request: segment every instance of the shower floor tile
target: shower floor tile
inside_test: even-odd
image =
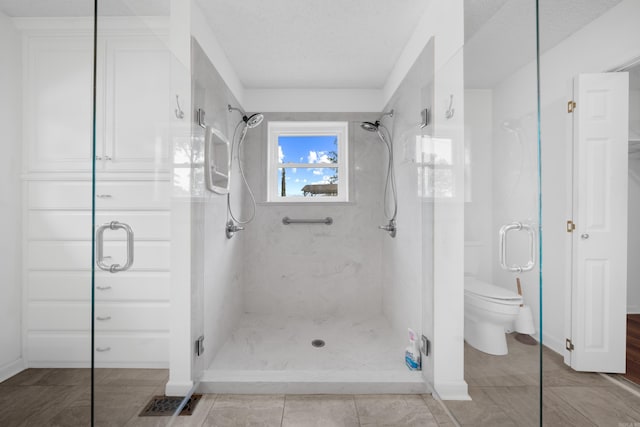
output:
[[[383,316],[356,319],[352,318],[330,318],[306,319],[299,317],[248,314],[242,317],[237,328],[232,334],[211,365],[210,369],[283,370],[407,370],[404,363],[405,337],[394,334],[387,320]],[[311,344],[314,339],[322,339],[326,344],[318,349]]]
[[[236,329],[219,352],[204,375],[202,392],[257,392],[306,393],[427,392],[420,372],[409,371],[404,363],[405,337],[393,331],[388,321],[382,316],[340,318],[330,317],[307,319],[302,317],[248,314],[242,317]],[[326,344],[319,348],[312,345],[313,340],[323,340]]]

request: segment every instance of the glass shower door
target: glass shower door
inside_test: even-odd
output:
[[[169,6],[163,2],[141,5],[136,1],[97,1],[96,27],[95,116],[93,188],[94,192],[93,219],[95,230],[95,247],[93,272],[93,339],[92,346],[94,419],[97,425],[107,423],[122,425],[136,418],[153,396],[164,395],[169,374],[170,292],[170,232],[172,188],[170,154],[171,121],[180,113],[180,99],[171,94],[172,60],[169,48]]]
[[[451,133],[464,134],[464,142],[454,140],[453,144],[432,144],[435,229],[452,228],[452,211],[464,216],[455,224],[464,229],[464,262],[460,261],[456,271],[464,271],[464,377],[471,401],[446,401],[446,406],[462,425],[499,425],[538,426],[541,421],[541,320],[539,168],[537,70],[537,1],[506,1],[486,3],[482,7],[465,1],[465,45],[462,53],[464,66],[464,104],[452,97]],[[442,251],[448,251],[448,245],[442,245]],[[456,58],[448,66],[453,68]]]
[[[0,191],[0,214],[3,221],[0,310],[0,425],[87,425],[90,419],[91,301],[92,230],[91,217],[92,135],[92,89],[94,9],[92,1],[67,2],[54,0],[41,3],[0,1],[0,128],[2,132],[2,187]]]

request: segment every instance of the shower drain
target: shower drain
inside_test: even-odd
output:
[[[325,345],[325,341],[320,339],[316,339],[311,342],[312,346],[317,348],[324,347]]]

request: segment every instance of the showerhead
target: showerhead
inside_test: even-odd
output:
[[[381,120],[386,116],[393,117],[394,113],[393,109],[389,111],[382,114],[379,119],[374,122],[363,122],[361,123],[361,127],[365,130],[371,132],[378,132],[379,128],[381,124]]]
[[[379,120],[374,123],[370,122],[362,122],[361,124],[361,128],[369,132],[377,132],[380,124]]]
[[[247,125],[248,128],[254,128],[260,125],[262,122],[264,118],[263,114],[259,113],[256,113],[248,117],[243,115],[243,119]]]
[[[259,113],[256,113],[250,116],[249,116],[242,110],[238,108],[228,105],[228,112],[234,111],[238,111],[243,115],[242,119],[246,124],[248,128],[254,128],[261,124],[264,118],[263,114]]]

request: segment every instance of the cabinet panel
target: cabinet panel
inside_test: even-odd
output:
[[[39,210],[29,212],[27,236],[29,240],[91,240],[91,213],[87,211],[57,211]],[[125,211],[103,212],[96,212],[96,224],[98,225],[115,220],[128,224],[134,232],[136,240],[170,240],[170,215],[168,211],[150,212],[129,212]],[[116,233],[104,233],[105,240],[113,240],[117,238]]]
[[[61,182],[51,181],[34,181],[28,183],[28,208],[33,209],[91,209],[91,197],[92,191],[90,182],[76,181]]]
[[[96,183],[96,208],[100,210],[112,210],[121,209],[126,210],[149,209],[170,209],[171,188],[168,181],[132,181],[126,182],[104,181],[100,181]]]
[[[169,304],[154,304],[112,303],[98,302],[95,307],[96,321],[96,331],[145,331],[149,332],[153,331],[160,332],[164,331],[168,332],[170,328],[169,315]]]
[[[95,308],[95,325],[96,331],[153,331],[160,332],[169,330],[169,304],[112,303],[98,303]],[[81,332],[90,330],[91,303],[48,303],[31,303],[28,308],[28,328],[32,331],[57,331],[61,330]]]
[[[77,270],[91,270],[91,242],[53,242],[33,241],[28,243],[27,250],[28,268],[32,270],[47,270],[54,271]],[[168,271],[170,264],[169,242],[136,242],[134,256],[134,263],[130,271]],[[126,257],[126,242],[105,242],[104,254],[112,258],[105,261],[109,264],[114,263],[124,264]]]
[[[97,351],[95,353],[96,367],[167,367],[169,358],[169,339],[168,334],[137,334],[117,335],[97,332],[95,342]],[[91,351],[91,343],[89,334],[56,333],[36,333],[32,332],[27,335],[27,355],[30,366],[36,367],[53,366],[85,366],[90,361]]]
[[[141,272],[142,273],[123,272],[115,274],[100,271],[96,273],[95,281],[96,291],[95,297],[97,301],[170,301],[170,278],[169,273]],[[89,301],[91,297],[91,280],[90,271],[81,272],[37,271],[30,271],[28,275],[29,300],[34,301]]]
[[[92,146],[92,92],[93,46],[91,37],[79,35],[72,37],[32,37],[27,39],[26,75],[24,89],[25,96],[24,115],[24,134],[29,150],[28,158],[28,170],[91,170]]]
[[[104,210],[169,209],[171,195],[169,182],[165,181],[101,181],[96,184],[96,209]],[[29,183],[28,196],[28,208],[33,209],[62,209],[66,210],[85,209],[91,209],[91,182],[85,181],[33,181]]]
[[[42,333],[28,332],[26,341],[27,351],[27,356],[30,366],[41,367],[56,366],[52,363],[59,362],[68,364],[72,366],[82,366],[78,364],[90,362],[91,353],[91,342],[89,332],[80,334],[64,333]]]
[[[167,168],[169,151],[169,126],[172,107],[170,72],[170,55],[165,45],[160,40],[150,37],[128,37],[106,39],[106,60],[107,66],[105,82],[106,124],[105,128],[106,154],[111,159],[105,163],[106,170],[155,170]]]
[[[169,357],[169,338],[168,334],[152,334],[113,335],[106,333],[96,333],[95,341],[96,357],[96,363],[100,366],[112,366],[111,363],[122,364],[126,366],[133,366],[137,365],[159,367],[168,365]]]
[[[30,331],[58,331],[63,330],[66,332],[90,332],[91,307],[89,303],[48,304],[44,303],[30,303],[27,308],[27,316],[28,320],[27,327]]]

